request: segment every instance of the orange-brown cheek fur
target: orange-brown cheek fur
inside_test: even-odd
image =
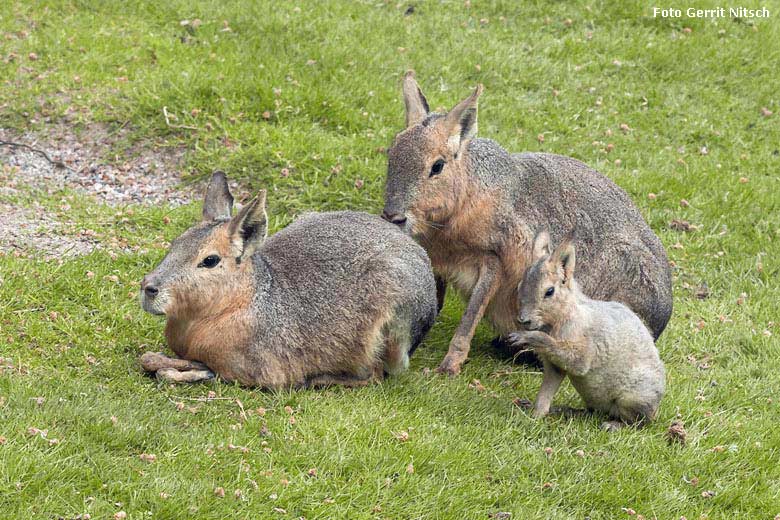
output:
[[[225,379],[244,381],[248,368],[244,366],[245,351],[250,347],[252,335],[252,323],[250,307],[253,295],[252,284],[230,284],[230,287],[222,286],[214,291],[211,298],[207,298],[205,294],[197,294],[195,298],[207,301],[209,313],[197,312],[190,315],[182,314],[168,320],[165,332],[167,343],[177,355],[185,359],[194,360],[203,362]],[[205,308],[205,301],[201,301],[201,309]]]
[[[176,354],[185,359],[202,361],[223,378],[251,384],[252,380],[247,380],[249,371],[245,359],[245,353],[251,344],[253,321],[250,307],[254,294],[251,263],[237,265],[233,256],[232,245],[225,230],[217,230],[212,239],[202,246],[198,258],[217,251],[223,259],[220,266],[200,272],[196,271],[196,276],[173,289],[174,298],[168,313],[169,318],[165,330],[166,342]]]
[[[452,177],[445,183],[428,183],[418,196],[418,201],[410,211],[416,220],[434,221],[436,226],[417,223],[414,232],[422,237],[420,242],[428,252],[435,271],[444,277],[462,293],[469,294],[478,278],[480,269],[486,255],[497,255],[501,263],[500,284],[486,311],[486,316],[500,333],[506,333],[516,330],[516,318],[519,308],[517,300],[517,287],[530,263],[531,251],[531,239],[529,230],[517,228],[500,234],[496,232],[495,223],[498,206],[503,194],[485,190],[463,172],[460,165],[452,165],[447,174]]]

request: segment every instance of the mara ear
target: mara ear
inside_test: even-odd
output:
[[[206,192],[202,213],[202,219],[204,222],[213,221],[219,219],[229,219],[232,212],[233,198],[230,192],[226,175],[220,171],[216,171],[212,176],[211,180]]]
[[[267,236],[267,231],[266,194],[266,190],[261,190],[256,197],[245,206],[241,210],[230,222],[228,229],[228,233],[232,242],[241,252],[238,257],[239,261],[248,258],[252,255]]]
[[[476,88],[472,94],[457,105],[445,116],[445,126],[448,136],[448,144],[454,155],[458,155],[460,150],[464,148],[468,143],[477,133],[477,119],[478,99],[484,89],[480,83]]]
[[[572,235],[568,235],[556,249],[551,258],[551,261],[555,262],[556,265],[562,267],[564,275],[562,283],[570,287],[573,276],[576,258],[574,244]]]
[[[534,239],[532,249],[533,261],[535,262],[542,257],[550,255],[550,236],[547,230],[540,230]]]
[[[428,114],[430,109],[427,101],[416,81],[414,71],[409,70],[405,75],[403,82],[403,94],[406,111],[406,127],[408,128],[421,122]]]

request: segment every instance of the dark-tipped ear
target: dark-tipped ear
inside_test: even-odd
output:
[[[478,99],[483,90],[483,86],[479,84],[471,95],[462,101],[451,110],[444,119],[449,137],[448,144],[452,152],[457,155],[477,133],[477,121]]]
[[[213,221],[219,219],[226,219],[230,218],[232,212],[233,198],[230,192],[226,175],[220,171],[216,171],[212,176],[211,180],[206,192],[203,206],[202,215],[203,221]]]
[[[575,250],[573,237],[570,233],[556,249],[551,258],[551,261],[562,267],[564,275],[563,284],[570,285],[573,278],[573,276],[576,260]]]
[[[543,257],[550,255],[550,236],[547,230],[540,230],[537,234],[533,242],[532,253],[534,262]]]
[[[403,85],[403,94],[406,111],[406,127],[408,128],[421,122],[428,114],[430,109],[427,101],[416,81],[414,71],[410,70],[405,74]]]
[[[268,222],[265,206],[266,206],[266,190],[261,190],[255,198],[249,203],[231,220],[228,228],[228,232],[232,242],[240,248],[241,252],[239,258],[243,260],[251,256],[267,236]]]

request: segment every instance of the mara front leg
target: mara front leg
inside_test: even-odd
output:
[[[140,363],[143,369],[147,372],[154,373],[159,380],[174,383],[191,383],[203,381],[214,378],[215,374],[204,364],[196,361],[168,357],[161,353],[151,352],[145,352],[140,359]]]
[[[535,418],[540,418],[544,417],[549,413],[553,399],[566,374],[547,360],[543,358],[544,370],[542,383],[539,392],[535,401],[533,414]]]
[[[459,325],[449,345],[448,352],[436,372],[452,375],[457,375],[468,356],[471,341],[477,326],[484,314],[487,307],[501,283],[500,264],[499,258],[492,254],[485,257],[480,267],[478,280],[473,289],[465,312],[462,317]]]
[[[590,369],[593,360],[594,352],[587,340],[567,341],[557,340],[544,331],[521,331],[510,334],[509,339],[516,345],[531,345],[537,354],[541,354],[554,364],[570,374],[577,376],[584,376]]]

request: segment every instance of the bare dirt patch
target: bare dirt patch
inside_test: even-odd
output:
[[[193,193],[191,188],[182,186],[180,169],[185,151],[182,147],[168,147],[150,143],[136,144],[120,155],[110,155],[115,145],[126,137],[127,131],[124,127],[112,132],[105,125],[93,124],[77,133],[65,124],[53,125],[45,138],[31,133],[19,134],[7,129],[0,129],[0,140],[21,143],[46,152],[50,158],[68,167],[58,167],[52,164],[41,154],[27,148],[6,145],[0,146],[0,163],[4,166],[3,186],[14,189],[20,186],[41,188],[47,190],[67,187],[86,193],[108,204],[124,204],[133,203],[154,205],[163,204],[180,205],[191,201]]]
[[[0,140],[24,144],[28,147],[0,145],[0,252],[14,255],[41,254],[47,259],[86,254],[102,246],[96,237],[72,232],[73,223],[64,221],[39,206],[21,207],[13,202],[15,196],[36,188],[51,193],[63,188],[68,188],[95,198],[98,202],[111,205],[140,204],[151,205],[168,204],[176,206],[189,202],[193,197],[193,188],[182,185],[180,169],[184,153],[182,147],[168,147],[145,143],[133,146],[120,156],[110,154],[116,144],[126,136],[126,128],[111,132],[103,125],[92,125],[76,133],[70,126],[53,124],[45,137],[31,133],[20,133],[0,128]],[[47,156],[32,149],[44,151]]]
[[[84,255],[100,247],[99,241],[85,236],[74,236],[63,233],[64,224],[56,219],[42,207],[23,208],[0,202],[0,251],[9,254],[23,255],[32,250],[42,253],[45,259],[64,258],[70,256]]]

